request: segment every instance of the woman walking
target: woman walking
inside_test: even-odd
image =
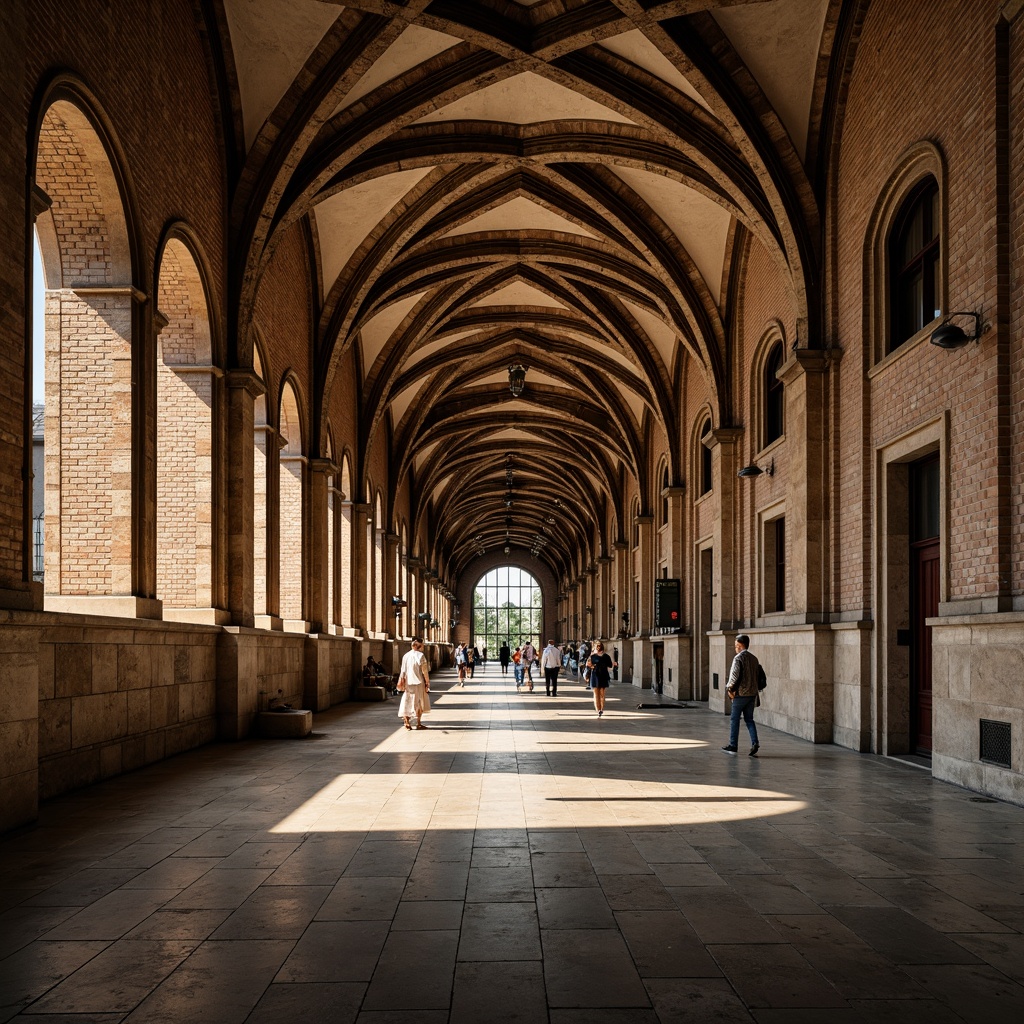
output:
[[[412,641],[412,649],[403,656],[399,677],[399,690],[405,683],[399,707],[398,714],[404,721],[406,731],[412,729],[411,718],[416,717],[416,729],[427,729],[421,722],[421,716],[430,712],[429,691],[429,673],[427,660],[423,652],[423,640],[415,636]]]
[[[589,684],[593,692],[595,708],[600,718],[603,714],[605,701],[606,690],[610,682],[610,672],[612,668],[617,667],[617,663],[605,652],[603,643],[599,641],[595,644],[594,651],[587,660],[590,668],[590,679]]]

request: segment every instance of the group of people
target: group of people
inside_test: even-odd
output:
[[[758,734],[754,720],[754,708],[759,705],[759,660],[749,651],[750,637],[741,633],[734,641],[735,652],[726,689],[732,701],[729,743],[721,749],[729,755],[737,755],[740,723],[745,723],[751,742],[749,756],[756,757],[759,750]],[[413,728],[426,729],[420,718],[430,710],[428,665],[421,638],[413,638],[411,649],[403,658],[397,685],[402,694],[398,713],[408,730]],[[558,676],[567,654],[550,640],[539,655],[530,640],[513,651],[507,642],[502,644],[499,655],[503,675],[511,662],[515,666],[517,691],[521,692],[524,678],[528,681],[528,690],[533,691],[532,666],[538,662],[544,672],[546,694],[555,698],[558,694]],[[616,661],[606,653],[603,643],[597,640],[583,661],[583,643],[577,648],[578,662],[593,694],[594,706],[599,718],[604,714],[606,693]],[[456,651],[456,663],[459,668],[460,685],[464,686],[465,672],[472,678],[472,670],[480,653],[463,642]],[[370,657],[367,661],[366,673],[381,667]]]
[[[456,646],[454,654],[455,663],[458,673],[459,685],[464,687],[467,678],[472,679],[476,664],[486,664],[486,647],[483,648],[483,654],[476,646],[471,647],[464,642]]]

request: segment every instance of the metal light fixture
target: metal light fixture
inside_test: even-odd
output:
[[[981,333],[981,314],[973,312],[953,312],[948,314],[943,321],[932,333],[930,339],[931,344],[944,349],[957,349],[972,341],[978,340]],[[970,336],[959,326],[950,321],[955,317],[970,317],[974,319],[974,333]]]
[[[513,364],[508,367],[509,384],[511,392],[514,397],[519,397],[523,391],[525,386],[525,381],[526,369],[521,363]]]
[[[754,478],[764,473],[770,477],[774,474],[774,461],[773,457],[768,466],[763,469],[757,465],[753,464],[743,467],[738,471],[737,476],[741,478]]]

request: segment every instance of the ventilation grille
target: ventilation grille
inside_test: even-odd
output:
[[[988,720],[980,720],[980,760],[984,762],[1007,768],[1011,768],[1011,723]]]
[[[712,681],[713,689],[718,690],[719,688],[719,673],[712,673]]]

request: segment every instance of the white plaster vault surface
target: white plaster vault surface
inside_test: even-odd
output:
[[[1024,1012],[1024,809],[972,797],[907,765],[762,730],[760,758],[723,756],[727,721],[705,710],[636,709],[651,693],[613,684],[605,717],[598,721],[586,690],[563,677],[557,698],[518,693],[493,661],[461,690],[448,672],[437,674],[427,731],[405,732],[394,704],[344,705],[317,716],[311,738],[209,746],[43,805],[38,826],[0,841],[0,1020],[247,1024],[318,1019],[336,1024],[621,1021],[654,1024],[690,1019],[740,1021],[1010,1021]]]

